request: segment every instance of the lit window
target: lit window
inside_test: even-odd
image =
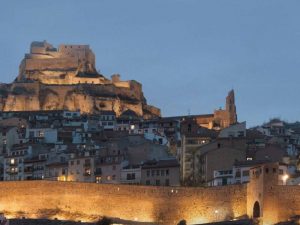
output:
[[[91,170],[90,169],[86,169],[85,172],[87,175],[91,175]]]
[[[96,183],[101,183],[101,176],[97,176],[96,179]]]
[[[10,159],[10,164],[13,164],[11,165],[15,164],[15,159]]]
[[[39,131],[38,136],[40,137],[44,137],[44,131]]]

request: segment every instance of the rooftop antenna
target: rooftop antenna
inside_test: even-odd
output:
[[[192,115],[191,114],[191,112],[189,111],[191,111],[189,107],[188,112],[188,116]]]

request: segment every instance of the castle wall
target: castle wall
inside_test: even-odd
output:
[[[259,204],[260,210],[259,221],[260,219],[260,224],[269,225],[287,221],[293,216],[300,215],[300,186],[278,185],[282,179],[278,175],[279,168],[278,163],[271,163],[263,165],[250,169],[250,181],[247,185],[247,213],[250,218],[254,217],[255,202]]]
[[[78,61],[77,58],[55,58],[51,59],[25,59],[26,69],[27,70],[37,70],[56,69],[62,69],[64,70],[68,69],[73,68],[77,69],[78,65]]]
[[[186,219],[188,224],[201,223],[222,220],[246,214],[246,186],[242,185],[227,186],[211,188],[186,188],[162,187],[115,185],[103,185],[88,183],[58,182],[44,181],[19,181],[17,182],[0,182],[0,210],[10,217],[24,216],[28,218],[40,218],[40,217],[78,220],[89,221],[95,220],[103,215],[131,220],[159,222],[163,224],[177,224],[179,220]]]
[[[279,221],[286,221],[291,217],[296,215],[300,215],[300,186],[286,186],[280,185],[282,186],[276,186],[274,190],[274,195],[275,199],[273,203],[277,209],[277,218],[273,218]]]

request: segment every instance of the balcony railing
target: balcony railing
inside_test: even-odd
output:
[[[85,173],[82,175],[87,176],[91,176],[91,173]]]

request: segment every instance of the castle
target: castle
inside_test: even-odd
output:
[[[61,45],[57,48],[45,41],[41,42],[31,42],[30,53],[26,54],[19,67],[19,74],[13,83],[9,84],[0,84],[0,111],[28,111],[61,110],[80,111],[84,114],[96,114],[102,111],[114,111],[117,117],[121,116],[123,113],[130,112],[143,119],[152,119],[162,116],[159,108],[148,105],[142,91],[142,85],[134,80],[126,81],[122,81],[119,74],[113,74],[109,80],[95,69],[95,55],[88,45]],[[201,115],[192,116],[200,126],[218,130],[229,126],[237,122],[234,91],[232,89],[227,96],[225,109],[215,110],[213,114]]]
[[[131,82],[129,81],[121,83],[119,75],[113,75],[113,79],[110,81],[96,71],[95,66],[95,55],[89,47],[88,45],[60,45],[58,49],[55,48],[50,44],[45,41],[43,42],[32,42],[30,49],[30,53],[26,54],[20,65],[17,80],[19,82],[31,80],[39,81],[44,84],[59,84],[68,85],[84,83],[89,84],[113,84],[118,87],[130,88]]]
[[[128,81],[121,81],[118,74],[113,75],[111,80],[106,78],[95,69],[95,56],[88,45],[60,45],[58,49],[55,48],[45,41],[42,42],[32,42],[30,49],[30,53],[26,54],[19,67],[19,74],[16,79],[12,84],[0,84],[0,111],[21,111],[56,110],[80,110],[82,113],[91,114],[107,110],[114,111],[118,117],[123,113],[129,110],[136,114],[136,116],[145,118],[147,119],[160,116],[160,109],[150,105],[148,105],[142,91],[142,85],[136,81],[132,80]]]

